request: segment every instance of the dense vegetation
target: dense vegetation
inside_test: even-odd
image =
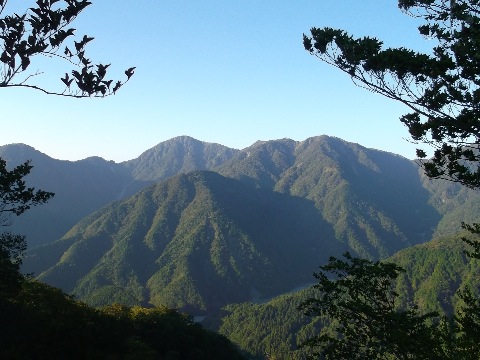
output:
[[[313,319],[302,316],[298,309],[301,303],[311,297],[314,293],[310,288],[289,294],[285,294],[263,303],[253,303],[231,304],[224,308],[218,331],[224,335],[255,359],[304,359],[308,353],[308,349],[298,349],[299,345],[324,325],[319,319]]]
[[[400,117],[401,122],[407,126],[413,141],[434,146],[433,156],[428,159],[425,149],[417,149],[418,164],[423,168],[426,176],[432,179],[446,179],[478,191],[480,187],[480,148],[478,100],[480,88],[479,75],[480,3],[476,0],[398,0],[399,8],[422,21],[418,29],[422,36],[434,40],[430,53],[421,53],[405,48],[384,48],[381,40],[368,37],[355,39],[343,30],[328,28],[311,28],[311,36],[304,35],[304,47],[310,54],[348,74],[356,84],[406,105],[410,112]],[[327,316],[332,320],[334,335],[319,332],[304,342],[316,355],[329,359],[391,358],[396,359],[418,358],[427,359],[479,359],[480,301],[477,293],[478,280],[455,293],[464,304],[448,317],[434,321],[437,313],[417,314],[418,309],[415,303],[396,309],[394,305],[399,294],[393,288],[393,283],[404,270],[396,264],[374,263],[364,259],[352,258],[347,254],[347,263],[333,258],[316,274],[318,295],[301,304],[308,315]],[[434,279],[430,284],[432,289],[423,289],[429,296],[423,307],[429,307],[433,292],[443,300],[443,306],[452,299],[451,286],[459,281],[453,268],[463,261],[458,256],[439,274],[428,270],[429,276]],[[469,224],[464,221],[469,219],[462,219],[462,227],[474,235],[461,239],[470,247],[463,253],[472,258],[480,259],[480,223]],[[403,294],[407,294],[418,285],[414,281],[403,288]],[[421,266],[434,265],[429,258]],[[331,280],[324,272],[336,276]]]
[[[200,313],[217,309],[231,302],[245,301],[253,297],[276,295],[309,281],[309,271],[325,253],[335,251],[335,240],[310,201],[256,188],[211,172],[193,172],[186,175],[181,175],[146,189],[124,202],[118,202],[102,210],[79,224],[60,241],[36,250],[37,258],[44,262],[45,270],[38,275],[40,279],[61,287],[94,305],[103,305],[115,301],[127,304],[162,304]],[[53,259],[51,267],[45,260],[49,254]]]
[[[127,198],[131,196],[154,181],[164,180],[170,176],[194,170],[209,169],[238,151],[215,144],[204,143],[188,137],[180,137],[164,142],[146,151],[136,159],[118,164],[95,156],[79,161],[63,161],[54,159],[26,145],[18,144],[0,146],[0,157],[6,160],[11,167],[30,159],[35,166],[35,170],[28,177],[36,186],[49,189],[58,195],[41,209],[33,209],[11,225],[12,229],[26,235],[30,247],[38,246],[59,239],[83,218],[111,202]]]
[[[455,314],[460,315],[465,304],[459,297],[459,291],[466,288],[477,289],[480,270],[480,261],[469,258],[463,253],[465,246],[460,240],[460,235],[438,239],[400,251],[385,261],[397,264],[405,269],[405,273],[400,273],[395,283],[395,290],[398,294],[396,305],[398,309],[406,308],[410,304],[417,303],[419,315],[438,310],[439,316],[436,321],[440,321],[443,315],[451,316]],[[301,303],[317,295],[314,289],[308,288],[297,292],[283,295],[262,303],[246,303],[227,306],[218,328],[220,332],[226,336],[243,349],[259,359],[265,359],[267,354],[276,359],[304,359],[310,350],[305,348],[299,349],[298,346],[318,332],[321,328],[328,329],[320,318],[300,316],[298,308]],[[472,351],[472,359],[477,354]]]
[[[113,304],[100,309],[95,309],[75,300],[60,290],[33,280],[25,280],[18,294],[7,299],[3,298],[0,304],[0,315],[2,319],[0,330],[0,357],[4,359],[170,359],[242,359],[242,357],[227,339],[215,333],[205,330],[189,316],[165,307],[147,308],[125,306]]]

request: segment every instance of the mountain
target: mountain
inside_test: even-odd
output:
[[[179,175],[143,190],[127,200],[110,205],[84,219],[60,240],[32,251],[28,270],[35,270],[40,280],[59,287],[94,305],[103,305],[114,302],[133,304],[162,304],[199,314],[218,310],[226,304],[277,295],[311,280],[311,273],[319,261],[325,261],[328,256],[344,249],[335,239],[332,229],[322,218],[312,201],[259,188],[206,171]],[[53,263],[44,262],[47,256],[53,257]]]
[[[276,191],[312,200],[328,222],[333,226],[337,239],[346,244],[363,257],[384,258],[405,247],[430,240],[433,231],[440,219],[440,213],[430,203],[430,193],[424,187],[419,176],[417,165],[413,162],[393,154],[365,148],[359,145],[346,142],[340,139],[326,136],[318,136],[299,142],[286,139],[266,142],[258,142],[215,169],[221,174]]]
[[[296,315],[295,304],[310,294],[309,290],[291,292],[315,282],[311,274],[332,255],[338,256],[346,249],[355,255],[372,259],[389,259],[404,267],[407,272],[398,280],[397,289],[404,303],[415,301],[422,311],[436,310],[451,313],[457,304],[456,290],[466,285],[477,287],[480,269],[478,261],[466,258],[458,235],[461,220],[472,222],[479,220],[480,195],[451,182],[426,179],[414,162],[393,154],[367,148],[328,136],[318,136],[300,142],[287,139],[258,142],[240,151],[186,137],[179,137],[160,144],[133,160],[118,164],[95,157],[72,163],[55,160],[25,145],[0,146],[0,156],[13,164],[32,158],[35,166],[29,179],[33,186],[58,193],[51,204],[32,210],[30,220],[41,234],[46,225],[54,227],[57,220],[65,233],[45,235],[38,243],[45,244],[31,249],[25,262],[25,272],[35,272],[39,279],[62,289],[95,306],[117,303],[176,307],[198,315],[208,315],[204,322],[212,324],[254,357],[268,354],[276,358],[303,358],[301,353],[291,351],[320,324]],[[74,226],[67,232],[66,217]]]
[[[460,302],[456,292],[469,286],[477,295],[480,282],[480,261],[466,257],[463,251],[466,247],[459,237],[469,235],[465,233],[440,238],[402,250],[386,260],[397,264],[404,268],[406,272],[397,279],[396,290],[399,294],[398,305],[416,304],[421,312],[437,311],[441,314],[452,314]],[[253,358],[262,359],[272,358],[279,359],[305,359],[305,349],[298,350],[298,345],[318,331],[323,326],[319,319],[304,316],[297,308],[304,300],[315,296],[316,289],[308,288],[273,298],[265,302],[232,304],[224,308],[220,319],[212,325],[216,330],[227,337]]]
[[[85,216],[111,202],[133,194],[145,185],[141,182],[135,181],[124,166],[97,157],[93,157],[74,162],[56,160],[28,146],[19,144],[0,146],[0,157],[6,160],[9,167],[16,166],[30,159],[33,168],[27,179],[27,186],[32,186],[38,189],[54,192],[55,196],[47,204],[31,209],[21,216],[13,219],[12,231],[26,235],[30,246],[34,246],[50,242],[60,237]]]
[[[458,218],[463,216],[473,221],[478,218],[475,206],[480,203],[480,195],[444,181],[431,182],[419,173],[415,163],[396,155],[365,148],[339,139],[325,136],[314,137],[301,142],[285,139],[256,143],[241,151],[217,144],[205,143],[186,136],[182,136],[163,142],[148,150],[135,159],[120,163],[93,157],[78,161],[63,161],[54,159],[26,145],[16,144],[0,146],[0,157],[5,158],[10,167],[32,159],[33,170],[28,177],[28,185],[56,193],[55,197],[47,204],[34,208],[13,222],[12,230],[19,233],[26,234],[30,247],[48,243],[60,238],[74,225],[84,217],[113,201],[127,198],[146,186],[178,174],[196,170],[209,170],[265,188],[313,200],[329,222],[335,226],[337,237],[350,244],[359,254],[383,257],[393,253],[378,241],[386,235],[378,229],[391,226],[389,237],[402,238],[397,250],[407,245],[427,241],[434,230],[428,227],[437,228],[436,235],[447,235],[459,230]],[[411,223],[413,216],[405,216],[405,226],[398,231],[391,222],[393,217],[396,221],[409,212],[423,215]],[[374,223],[385,222],[374,229],[364,226],[375,216]],[[348,231],[349,222],[355,223],[360,236]],[[405,203],[403,207],[396,207],[397,203]],[[421,221],[427,222],[429,226],[422,226]]]
[[[222,145],[202,142],[187,136],[180,136],[161,143],[141,154],[138,158],[122,163],[125,167],[129,169],[134,179],[145,181],[157,181],[166,179],[179,174],[197,170],[210,170],[230,159],[240,151]]]
[[[5,299],[5,291],[1,298],[0,314],[2,321],[0,328],[0,359],[46,359],[53,360],[76,359],[193,359],[218,360],[240,360],[245,359],[236,347],[224,337],[205,329],[190,316],[162,306],[154,308],[130,307],[114,304],[100,309],[89,307],[57,289],[28,278],[21,286],[21,291],[9,293]]]
[[[454,235],[462,230],[461,225],[462,221],[468,223],[480,222],[480,214],[478,210],[480,207],[480,192],[466,187],[454,182],[428,178],[424,174],[420,173],[420,177],[423,185],[430,194],[430,198],[429,202],[441,215],[441,219],[436,228],[434,234],[434,238],[437,238]]]
[[[398,279],[397,291],[401,296],[401,303],[416,303],[422,312],[435,311],[442,313],[452,314],[459,303],[459,299],[456,294],[458,290],[468,287],[478,294],[480,283],[480,260],[469,258],[464,252],[466,245],[460,240],[462,236],[470,238],[474,235],[465,232],[450,236],[437,238],[429,242],[405,249],[392,256],[389,260],[396,263],[405,269],[406,273]]]
[[[331,255],[339,255],[345,250],[371,258],[385,258],[399,250],[429,240],[441,216],[429,202],[432,195],[424,188],[415,163],[398,156],[369,149],[331,137],[317,137],[298,142],[286,139],[268,142],[259,142],[233,156],[214,169],[218,172],[197,171],[175,176],[144,189],[128,199],[113,203],[86,217],[58,241],[32,250],[25,262],[25,270],[39,275],[41,280],[65,290],[94,305],[118,302],[129,304],[164,304],[197,313],[211,313],[230,303],[274,296],[311,281],[311,274],[319,263]]]
[[[179,173],[200,169],[210,169],[239,151],[215,144],[204,143],[189,137],[179,137],[160,144],[144,153],[136,159],[121,163],[105,160],[99,157],[92,157],[78,161],[63,161],[54,159],[24,144],[13,144],[0,147],[0,157],[7,161],[8,166],[12,167],[29,160],[34,167],[27,179],[27,185],[47,191],[55,192],[55,197],[41,207],[33,208],[13,222],[12,231],[26,235],[29,246],[33,247],[51,242],[60,238],[72,227],[84,217],[113,201],[127,198],[154,181],[162,180]]]
[[[297,349],[301,343],[314,335],[323,326],[319,319],[305,316],[297,309],[300,304],[315,295],[315,290],[309,288],[295,292],[281,295],[266,302],[258,303],[251,302],[238,304],[232,304],[222,309],[222,315],[217,324],[212,325],[216,331],[225,336],[253,359],[303,360],[307,358],[308,349]]]

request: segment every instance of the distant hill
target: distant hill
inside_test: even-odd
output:
[[[367,213],[381,212],[389,218],[396,216],[395,221],[399,221],[398,214],[388,214],[406,208],[395,204],[402,203],[412,211],[423,216],[415,222],[410,222],[411,216],[404,217],[408,225],[400,228],[400,232],[411,231],[406,237],[412,244],[428,240],[433,229],[425,232],[421,221],[427,221],[430,227],[437,228],[436,235],[449,235],[459,230],[459,218],[478,219],[478,212],[473,210],[480,201],[480,195],[444,181],[431,182],[420,174],[415,163],[396,155],[370,149],[335,138],[324,136],[314,137],[301,142],[285,139],[256,143],[241,151],[217,144],[205,143],[186,136],[182,136],[163,142],[141,154],[138,158],[121,163],[116,163],[97,157],[93,157],[78,161],[63,161],[54,159],[26,145],[16,144],[0,146],[0,157],[6,159],[10,167],[31,159],[34,167],[28,178],[28,185],[57,193],[55,197],[47,204],[31,210],[21,217],[14,219],[12,230],[26,235],[31,247],[51,242],[61,237],[73,226],[84,217],[113,201],[127,198],[146,186],[179,174],[197,170],[213,170],[223,175],[265,188],[313,200],[329,222],[335,225],[337,236],[355,248],[360,253],[386,257],[390,252],[378,245],[378,241],[370,236],[368,248],[365,242],[348,233],[346,224],[351,220],[360,225],[361,232],[379,235],[378,229],[373,232],[360,224]],[[411,240],[414,230],[421,239]],[[365,209],[373,203],[376,208]]]
[[[28,160],[32,161],[33,168],[30,174],[26,179],[29,186],[55,193],[55,197],[46,204],[32,209],[21,216],[13,219],[12,231],[27,235],[27,241],[31,247],[50,242],[59,238],[81,219],[92,212],[111,202],[133,194],[145,185],[143,182],[134,180],[127,169],[122,165],[96,157],[73,162],[56,160],[28,146],[19,144],[0,146],[0,157],[7,161],[7,165],[11,167],[16,166]]]
[[[423,187],[416,163],[396,155],[371,149],[323,135],[298,142],[286,139],[266,142],[259,142],[245,149],[230,160],[218,167],[217,171],[221,174],[280,192],[312,200],[328,222],[333,226],[337,240],[347,244],[363,257],[384,258],[405,247],[430,240],[433,230],[440,219],[440,213],[430,202],[430,193]]]
[[[242,151],[185,137],[175,138],[159,144],[135,159],[119,164],[96,157],[73,162],[56,160],[26,145],[17,144],[0,147],[0,156],[13,166],[31,158],[34,166],[27,185],[57,193],[50,203],[33,209],[14,221],[13,231],[28,235],[30,247],[23,271],[36,274],[40,280],[58,287],[95,306],[111,304],[170,306],[198,315],[207,315],[203,323],[221,332],[252,356],[282,359],[303,359],[305,354],[294,350],[297,344],[313,333],[320,321],[303,317],[296,309],[299,302],[312,294],[309,288],[297,292],[315,281],[311,274],[331,256],[340,256],[346,249],[356,256],[394,261],[407,270],[397,283],[401,303],[415,302],[422,311],[452,312],[458,301],[455,291],[464,286],[479,287],[480,263],[465,256],[459,234],[461,221],[480,221],[480,194],[454,183],[425,178],[415,163],[397,155],[370,149],[329,136],[317,136],[299,142],[288,139],[256,142]]]
[[[389,260],[396,263],[405,269],[406,273],[400,277],[397,286],[397,290],[402,296],[401,301],[404,303],[409,302],[417,304],[422,312],[435,311],[442,313],[452,314],[459,301],[456,291],[468,287],[478,294],[480,283],[480,260],[472,259],[465,255],[464,250],[467,246],[460,240],[462,236],[471,237],[469,233],[463,232],[456,235],[438,238],[429,242],[405,249],[392,256]]]

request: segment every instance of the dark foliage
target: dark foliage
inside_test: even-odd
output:
[[[1,50],[0,61],[3,65],[0,74],[0,87],[24,87],[36,89],[51,95],[60,95],[74,97],[101,97],[113,94],[121,88],[130,78],[134,72],[134,67],[125,70],[126,80],[122,81],[115,81],[106,77],[110,64],[94,64],[91,59],[86,56],[86,45],[95,38],[85,35],[78,41],[68,41],[75,37],[75,29],[70,25],[91,2],[84,0],[37,0],[34,6],[25,10],[23,14],[14,13],[10,15],[3,14],[9,0],[0,0],[0,40]],[[32,60],[40,55],[46,56],[54,60],[62,60],[72,65],[75,69],[60,78],[64,88],[63,92],[48,90],[32,82],[32,79],[41,74],[41,72],[29,72]]]
[[[402,116],[401,120],[408,128],[413,141],[431,144],[435,149],[432,159],[419,162],[429,177],[450,179],[474,188],[480,186],[480,169],[478,165],[480,158],[480,114],[478,105],[480,98],[480,81],[478,77],[480,40],[480,9],[478,0],[417,0],[407,1],[399,0],[399,7],[408,13],[423,20],[424,24],[419,27],[420,34],[425,37],[435,39],[437,44],[432,50],[432,54],[423,54],[404,48],[393,48],[383,49],[381,40],[368,37],[355,39],[343,30],[311,28],[311,36],[304,35],[304,46],[307,51],[351,76],[355,83],[372,91],[405,104],[412,112]],[[417,156],[423,160],[428,155],[422,150],[417,150]]]
[[[41,190],[34,191],[35,189],[26,186],[24,177],[28,175],[33,166],[31,165],[29,161],[17,166],[12,170],[8,170],[7,167],[6,161],[0,158],[0,225],[7,226],[11,224],[8,221],[8,214],[20,215],[33,206],[45,203],[55,194]]]
[[[412,358],[433,359],[443,359],[440,344],[433,341],[434,327],[427,326],[427,320],[436,317],[435,312],[419,316],[414,308],[403,310],[396,309],[397,294],[394,287],[394,282],[403,269],[392,263],[377,262],[356,258],[346,253],[343,260],[332,257],[326,265],[320,267],[321,271],[315,274],[318,283],[313,287],[319,291],[315,296],[302,303],[300,308],[307,316],[321,316],[330,320],[330,325],[318,335],[310,338],[302,345],[316,350],[314,356],[323,356],[327,359],[383,359],[387,358],[402,359]]]
[[[24,281],[21,292],[0,307],[0,357],[4,359],[179,359],[242,359],[242,357],[230,342],[224,337],[204,329],[188,316],[167,308],[131,308],[120,305],[113,305],[99,310],[91,308],[56,289],[35,281]]]

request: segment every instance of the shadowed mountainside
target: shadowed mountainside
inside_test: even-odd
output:
[[[12,231],[25,234],[31,247],[48,243],[59,238],[84,217],[113,201],[127,198],[146,186],[156,181],[187,171],[210,168],[238,151],[215,144],[204,143],[189,137],[183,136],[164,142],[145,152],[137,159],[118,164],[98,157],[92,157],[77,161],[65,161],[53,159],[29,146],[21,144],[13,144],[0,147],[0,157],[7,161],[8,166],[13,167],[30,159],[34,167],[27,179],[28,185],[55,193],[55,197],[40,208],[33,208],[21,217],[13,219]]]
[[[39,279],[72,293],[94,305],[101,305],[113,302],[165,305],[199,313],[218,309],[226,304],[279,294],[310,280],[311,271],[318,262],[344,249],[335,239],[333,232],[311,201],[253,187],[236,180],[223,177],[213,172],[193,172],[186,175],[180,175],[145,189],[127,200],[115,203],[84,219],[59,241],[30,251],[29,270],[40,272]],[[50,263],[43,261],[47,256],[55,255]]]

